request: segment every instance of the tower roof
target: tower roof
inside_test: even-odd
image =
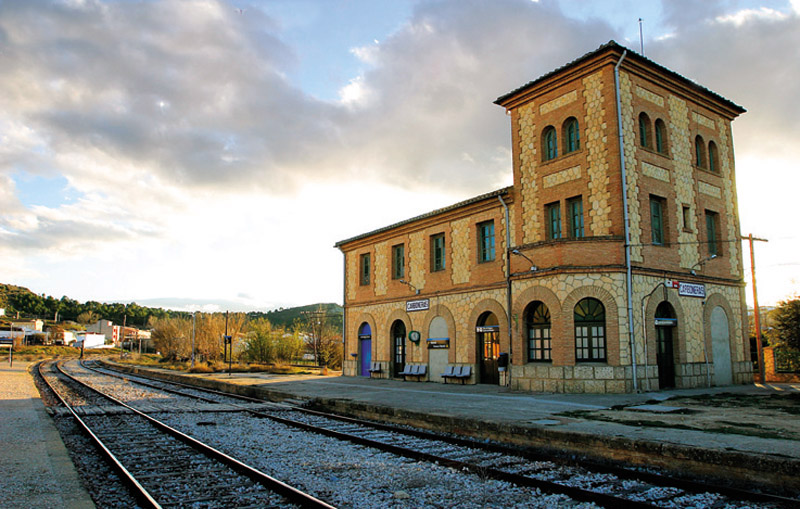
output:
[[[733,102],[687,78],[678,73],[667,68],[619,44],[613,39],[594,50],[570,62],[543,75],[512,91],[497,98],[493,103],[506,107],[513,105],[516,99],[535,89],[546,82],[560,75],[566,74],[602,56],[615,54],[619,56],[626,51],[626,59],[622,67],[626,67],[626,63],[636,63],[640,67],[650,68],[664,75],[683,87],[695,93],[708,98],[719,104],[729,111],[734,117],[745,112],[744,108]]]

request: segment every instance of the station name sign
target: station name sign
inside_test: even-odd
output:
[[[429,299],[420,299],[418,300],[406,301],[406,312],[423,311],[430,309],[430,304]]]
[[[678,290],[679,295],[693,297],[702,298],[706,298],[706,292],[705,285],[701,284],[682,282],[674,280],[665,280],[664,285],[669,288],[673,288]]]

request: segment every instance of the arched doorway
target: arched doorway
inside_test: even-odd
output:
[[[485,312],[479,317],[476,328],[477,344],[479,350],[480,370],[479,383],[492,384],[499,384],[499,377],[498,360],[500,351],[499,334],[499,322],[495,314],[491,312]]]
[[[449,344],[448,340],[448,348],[433,348],[429,347],[428,353],[429,359],[429,380],[433,382],[443,382],[442,374],[446,370],[448,362]],[[449,339],[448,325],[445,319],[441,316],[436,316],[431,321],[429,327],[428,338],[445,339]]]
[[[659,389],[675,387],[675,372],[673,339],[675,335],[674,333],[677,322],[676,316],[673,308],[669,302],[664,301],[659,304],[655,313],[656,345],[656,353],[659,376]]]
[[[712,350],[714,370],[714,386],[732,385],[731,357],[729,327],[727,314],[722,307],[718,306],[712,310],[711,317],[711,332]]]
[[[372,340],[371,328],[368,323],[364,322],[359,329],[358,337],[359,341],[358,352],[360,361],[359,368],[359,376],[370,377],[371,357],[371,338]]]
[[[402,320],[397,320],[392,324],[391,331],[393,354],[392,363],[393,361],[393,372],[394,376],[405,370],[406,356],[406,327]]]

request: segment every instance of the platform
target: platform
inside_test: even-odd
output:
[[[3,473],[3,479],[0,485],[0,506],[6,509],[38,507],[80,509],[96,507],[81,483],[59,434],[45,409],[31,376],[27,371],[30,362],[14,362],[12,368],[6,358],[0,361],[0,469]]]

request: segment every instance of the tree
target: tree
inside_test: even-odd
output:
[[[774,326],[769,334],[770,345],[775,347],[774,351],[779,369],[800,372],[800,298],[795,297],[794,299],[780,302],[778,306],[772,313],[774,320]]]
[[[295,329],[303,332],[319,366],[337,368],[341,366],[342,358],[342,349],[341,338],[335,325],[334,315],[329,314],[324,305],[319,304],[315,310],[302,312],[302,319],[295,323]]]
[[[99,320],[99,316],[92,311],[84,311],[77,316],[77,322],[84,325],[87,325],[95,323]]]
[[[249,322],[248,327],[249,332],[245,335],[243,343],[243,355],[246,360],[262,363],[288,363],[301,356],[304,350],[304,343],[297,332],[291,334],[280,328],[276,328],[265,318],[260,318]]]
[[[171,360],[186,359],[190,358],[191,354],[192,326],[191,319],[187,319],[178,317],[167,317],[165,318],[157,318],[151,319],[150,324],[153,330],[152,334],[152,338],[155,348],[166,358]]]
[[[796,297],[793,299],[780,302],[778,306],[773,312],[775,323],[774,331],[772,338],[775,342],[777,346],[782,346],[796,350],[800,350],[800,298]]]

